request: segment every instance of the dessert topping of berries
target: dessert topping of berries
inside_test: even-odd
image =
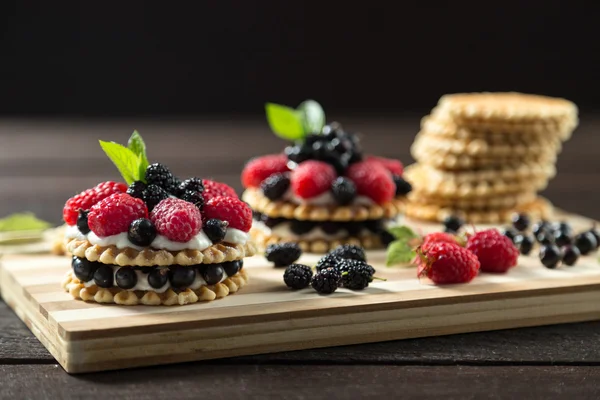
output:
[[[183,200],[193,204],[201,211],[204,205],[204,199],[201,193],[197,191],[187,190],[181,194],[180,198]]]
[[[275,267],[286,267],[294,263],[299,259],[302,254],[302,250],[297,243],[289,242],[291,243],[286,243],[272,244],[268,246],[265,251],[265,256],[267,260],[273,263]]]
[[[313,274],[312,269],[306,265],[298,264],[290,264],[286,269],[284,273],[283,278],[285,283],[289,288],[297,290],[307,288],[310,284]]]
[[[346,245],[341,245],[337,247],[330,252],[331,255],[344,259],[350,259],[362,261],[366,261],[366,255],[363,248],[357,245],[345,244]]]
[[[455,244],[441,242],[433,245],[427,249],[421,249],[418,251],[419,255],[417,259],[418,272],[418,276],[426,276],[437,284],[444,284],[463,283],[470,282],[478,273],[480,269],[480,263],[476,256],[470,251]]]
[[[177,242],[186,242],[192,239],[202,228],[202,218],[200,212],[197,207],[190,203],[180,199],[172,198],[168,198],[163,200],[155,207],[150,216],[150,218],[156,227],[157,233],[168,238],[170,240]]]
[[[173,174],[171,172],[165,165],[158,163],[153,163],[148,166],[145,172],[145,180],[148,185],[155,185],[160,187],[169,193],[174,193],[175,191]]]
[[[264,180],[260,186],[263,193],[268,199],[273,200],[277,200],[281,199],[288,190],[290,186],[290,179],[288,173],[277,173],[270,176]]]
[[[236,197],[228,197],[216,196],[207,201],[203,209],[205,219],[217,219],[228,222],[230,228],[238,229],[245,232],[249,231],[252,225],[252,211],[248,204]]]
[[[336,291],[340,285],[342,277],[340,272],[333,268],[326,268],[321,270],[314,274],[311,280],[311,285],[318,293],[323,294],[330,294]]]
[[[339,177],[334,180],[331,186],[331,191],[334,198],[338,204],[343,205],[347,205],[351,203],[355,199],[356,195],[356,188],[353,182],[349,179],[345,177]]]
[[[370,155],[371,156],[367,156],[365,160],[368,161],[375,162],[381,164],[385,168],[393,175],[398,177],[402,177],[404,171],[404,167],[401,161],[387,158]]]
[[[116,193],[102,200],[91,207],[88,216],[88,224],[91,230],[97,235],[101,237],[115,235],[123,232],[127,232],[131,222],[139,218],[148,218],[148,210],[144,202],[125,193]]]
[[[291,173],[291,187],[294,194],[305,199],[318,196],[328,191],[337,175],[336,172],[332,166],[321,161],[309,160],[298,165]]]
[[[128,194],[134,197],[138,198],[143,199],[143,194],[145,189],[147,185],[144,182],[140,181],[134,181],[128,188],[126,192]]]
[[[192,178],[187,179],[182,182],[178,185],[178,193],[184,193],[187,191],[191,191],[201,193],[204,191],[204,184],[202,179],[196,177],[192,177]]]
[[[234,189],[225,183],[205,179],[203,180],[204,188],[203,195],[205,203],[214,197],[220,196],[221,197],[232,197],[237,198],[238,196]]]
[[[274,174],[288,172],[289,170],[288,165],[287,167],[288,160],[285,154],[276,154],[272,155],[268,155],[250,160],[243,169],[241,178],[243,186],[246,188],[258,188],[268,178]]]
[[[128,230],[128,239],[135,245],[145,247],[149,246],[155,238],[157,234],[156,228],[150,220],[146,218],[142,218],[132,221]]]
[[[430,247],[434,244],[439,243],[449,243],[453,244],[462,245],[460,242],[458,237],[450,233],[444,232],[433,232],[424,236],[422,240],[421,247],[425,250]]]
[[[159,186],[152,184],[147,186],[143,193],[142,197],[148,208],[151,212],[155,206],[163,200],[168,198],[169,194],[165,190]]]
[[[393,175],[393,180],[396,188],[395,193],[396,196],[404,196],[411,192],[412,190],[412,185],[401,177],[397,175]]]
[[[396,189],[392,176],[386,169],[379,164],[367,161],[352,164],[347,170],[346,174],[354,183],[357,189],[357,193],[368,197],[378,204],[383,204],[393,199],[395,195]]]
[[[229,223],[215,218],[204,221],[203,228],[204,233],[205,233],[214,245],[223,241],[226,235]]]
[[[127,190],[127,185],[123,183],[108,181],[99,184],[93,188],[84,191],[68,200],[63,209],[63,217],[66,223],[72,226],[76,224],[80,209],[89,210],[93,205],[115,193],[125,193]]]
[[[469,236],[466,247],[470,251],[477,257],[481,265],[481,270],[485,272],[491,272],[502,273],[507,271],[508,269],[517,265],[519,252],[511,240],[502,234],[496,229],[487,229],[475,233]]]
[[[79,211],[79,215],[77,219],[76,225],[79,231],[84,235],[90,232],[90,229],[88,223],[88,216],[89,210],[85,210],[81,209]]]

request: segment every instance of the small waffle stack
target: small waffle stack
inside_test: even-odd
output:
[[[568,140],[578,123],[578,109],[572,102],[563,99],[517,93],[466,93],[443,96],[429,115],[423,118],[420,130],[411,148],[411,153],[418,162],[406,168],[405,176],[413,185],[406,208],[406,216],[416,219],[441,222],[450,215],[459,216],[469,223],[506,223],[514,212],[525,212],[540,218],[551,218],[552,205],[538,194],[556,174],[555,162],[564,141]]]

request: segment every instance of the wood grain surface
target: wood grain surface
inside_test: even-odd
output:
[[[357,381],[345,367],[357,368],[365,382],[370,382],[376,396],[406,393],[408,397],[483,398],[514,398],[518,393],[533,398],[598,398],[597,390],[589,385],[600,362],[600,323],[594,322],[406,340],[271,354],[108,373],[88,374],[84,378],[68,376],[11,311],[0,301],[0,360],[2,379],[0,398],[70,398],[95,397],[121,390],[124,397],[150,398],[170,386],[177,385],[179,397],[207,386],[203,377],[211,378],[209,387],[232,387],[222,393],[230,398],[270,398],[264,387],[289,398],[343,398],[340,386],[350,385],[357,394],[368,396],[367,384],[363,392],[353,384]],[[13,120],[0,120],[0,215],[28,209],[56,223],[60,221],[60,210],[67,197],[101,180],[116,179],[116,170],[97,148],[97,139],[125,141],[133,129],[139,129],[149,145],[151,158],[163,160],[179,174],[202,174],[228,182],[239,190],[239,171],[246,159],[257,154],[280,151],[283,142],[273,138],[262,120],[241,120],[174,121],[153,119],[91,120]],[[600,119],[586,114],[572,139],[566,143],[558,163],[558,173],[544,194],[557,205],[600,220],[600,188],[597,179]],[[333,116],[350,128],[364,133],[367,151],[411,161],[408,148],[418,128],[420,114],[406,119],[347,116]],[[334,391],[310,384],[324,376],[337,383]],[[382,378],[390,372],[394,379],[379,391],[376,382],[389,382]],[[75,394],[68,389],[77,382],[81,395]],[[456,372],[465,368],[474,368],[470,376]],[[455,364],[473,364],[477,367],[456,367]],[[428,385],[415,385],[425,377]],[[289,365],[295,370],[283,370],[281,365]],[[474,378],[480,390],[471,388]],[[529,385],[527,379],[544,384]],[[257,382],[262,375],[270,379]],[[568,367],[549,367],[555,364]]]

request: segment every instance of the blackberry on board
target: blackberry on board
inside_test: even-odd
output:
[[[169,197],[169,195],[164,189],[159,186],[153,184],[149,184],[146,188],[143,193],[143,200],[146,204],[148,208],[148,211],[152,211],[155,206],[161,201]]]
[[[337,247],[333,249],[330,253],[338,257],[346,259],[352,259],[362,261],[366,261],[366,257],[365,252],[363,248],[359,246],[350,244],[345,244]]]
[[[265,256],[267,260],[274,263],[275,267],[286,267],[292,264],[299,259],[302,254],[302,250],[297,243],[290,242],[290,243],[271,244],[266,248],[265,252]]]
[[[341,276],[340,272],[333,268],[325,268],[313,275],[311,281],[311,285],[318,293],[323,294],[330,294],[336,291],[340,285],[341,281]]]
[[[375,268],[363,261],[351,259],[345,259],[336,265],[336,269],[341,273],[346,272],[353,268],[360,268],[364,269],[370,273],[371,279],[376,272]]]
[[[344,259],[334,254],[329,253],[322,257],[318,262],[315,267],[317,271],[318,272],[324,269],[331,268],[335,268],[336,270],[338,266]]]
[[[158,163],[153,163],[148,166],[145,173],[146,183],[149,185],[155,185],[160,187],[171,194],[175,192],[174,182],[175,183],[173,175],[169,169],[165,165]]]
[[[292,264],[286,268],[283,277],[285,283],[289,288],[298,290],[299,289],[303,289],[309,286],[313,275],[313,272],[311,268],[305,265],[299,264]]]
[[[143,193],[147,186],[144,182],[140,181],[134,181],[128,188],[126,192],[128,194],[133,197],[143,199]]]
[[[367,287],[373,279],[373,268],[365,263],[357,262],[356,264],[352,264],[347,267],[344,271],[341,271],[342,278],[341,281],[343,287],[353,290],[362,290]]]
[[[290,186],[290,179],[288,174],[282,173],[277,173],[270,176],[264,180],[261,184],[261,189],[263,193],[268,199],[273,200],[277,200],[283,197],[283,196],[288,190]]]

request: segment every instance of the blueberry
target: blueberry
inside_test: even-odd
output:
[[[240,271],[242,269],[243,265],[243,260],[238,260],[234,261],[226,262],[220,264],[224,271],[229,277],[234,275]]]
[[[545,245],[541,247],[539,255],[540,260],[544,266],[550,269],[556,268],[559,264],[562,258],[562,254],[560,249],[556,245],[550,244],[549,245]]]
[[[518,231],[525,231],[529,228],[530,224],[530,219],[528,215],[524,214],[515,214],[512,218],[512,224],[514,228]]]
[[[557,230],[559,231],[554,231],[554,241],[557,246],[562,247],[571,244],[573,239],[568,234],[563,231]]]
[[[508,237],[514,243],[515,238],[518,234],[518,232],[511,228],[505,228],[502,232],[504,236]]]
[[[451,216],[446,217],[443,222],[445,228],[447,232],[458,232],[464,224],[464,220],[457,216],[455,216],[451,215]]]
[[[213,285],[219,283],[223,277],[225,272],[223,267],[219,263],[214,265],[207,265],[202,271],[202,275],[204,279],[208,285]]]
[[[130,289],[134,287],[137,283],[137,275],[134,269],[130,267],[123,267],[118,269],[115,275],[115,278],[117,286],[123,289]]]
[[[288,190],[290,186],[290,179],[288,174],[282,173],[277,173],[272,175],[267,178],[262,182],[260,187],[264,195],[269,199],[274,201],[275,200],[281,199]]]
[[[589,232],[584,232],[579,234],[575,237],[574,242],[575,246],[580,250],[581,255],[586,255],[588,254],[598,247],[598,244],[595,237],[592,233],[588,231]]]
[[[100,265],[100,264],[96,262],[92,262],[84,258],[80,258],[74,256],[72,260],[72,267],[75,275],[79,280],[83,282],[87,282],[93,279],[94,274],[96,270]]]
[[[571,245],[567,245],[569,246],[565,246],[562,250],[563,254],[562,262],[566,265],[571,266],[575,265],[578,259],[581,254],[579,250],[576,246]]]
[[[334,198],[338,204],[342,205],[346,205],[351,203],[355,199],[356,195],[356,188],[354,183],[349,179],[345,177],[339,177],[334,180],[331,186],[331,191]]]
[[[153,288],[158,289],[163,287],[167,283],[169,270],[168,269],[155,268],[154,267],[147,277],[149,285]]]
[[[552,232],[548,231],[542,231],[536,235],[536,239],[540,244],[545,245],[553,244],[554,242],[554,236]]]
[[[196,277],[196,268],[192,267],[177,266],[170,269],[168,274],[171,285],[175,288],[181,289],[186,288],[192,285]]]
[[[228,222],[217,219],[209,219],[204,223],[203,228],[204,233],[206,234],[213,244],[222,242],[226,235],[228,224]]]
[[[517,247],[519,250],[520,254],[524,255],[528,255],[531,251],[533,248],[534,243],[534,239],[530,236],[528,235],[520,234],[515,237],[514,242]]]
[[[534,224],[532,228],[532,232],[535,237],[540,234],[549,230],[549,226],[548,222],[544,221],[540,221],[535,224]]]
[[[316,224],[312,221],[302,220],[292,220],[290,224],[290,230],[296,235],[301,235],[305,234],[309,232],[314,228]]]
[[[550,225],[551,230],[555,232],[562,232],[569,236],[573,236],[573,230],[571,226],[567,223],[563,221],[562,222],[554,223]]]
[[[90,232],[90,229],[88,223],[88,216],[89,210],[85,210],[81,209],[79,211],[78,219],[77,217],[76,225],[78,229],[81,233],[86,234]]]
[[[114,276],[114,272],[112,267],[107,265],[103,265],[97,268],[95,272],[93,277],[95,284],[99,287],[104,288],[108,288],[113,287]]]
[[[396,175],[393,175],[393,179],[396,187],[395,194],[397,196],[404,196],[411,192],[412,190],[412,185],[401,177]]]
[[[149,246],[156,237],[157,233],[156,229],[153,223],[148,219],[144,218],[140,218],[135,220],[130,224],[128,232],[128,238],[133,244],[138,246],[145,247]]]
[[[589,231],[595,238],[598,246],[600,246],[600,233],[595,227],[589,230]]]

